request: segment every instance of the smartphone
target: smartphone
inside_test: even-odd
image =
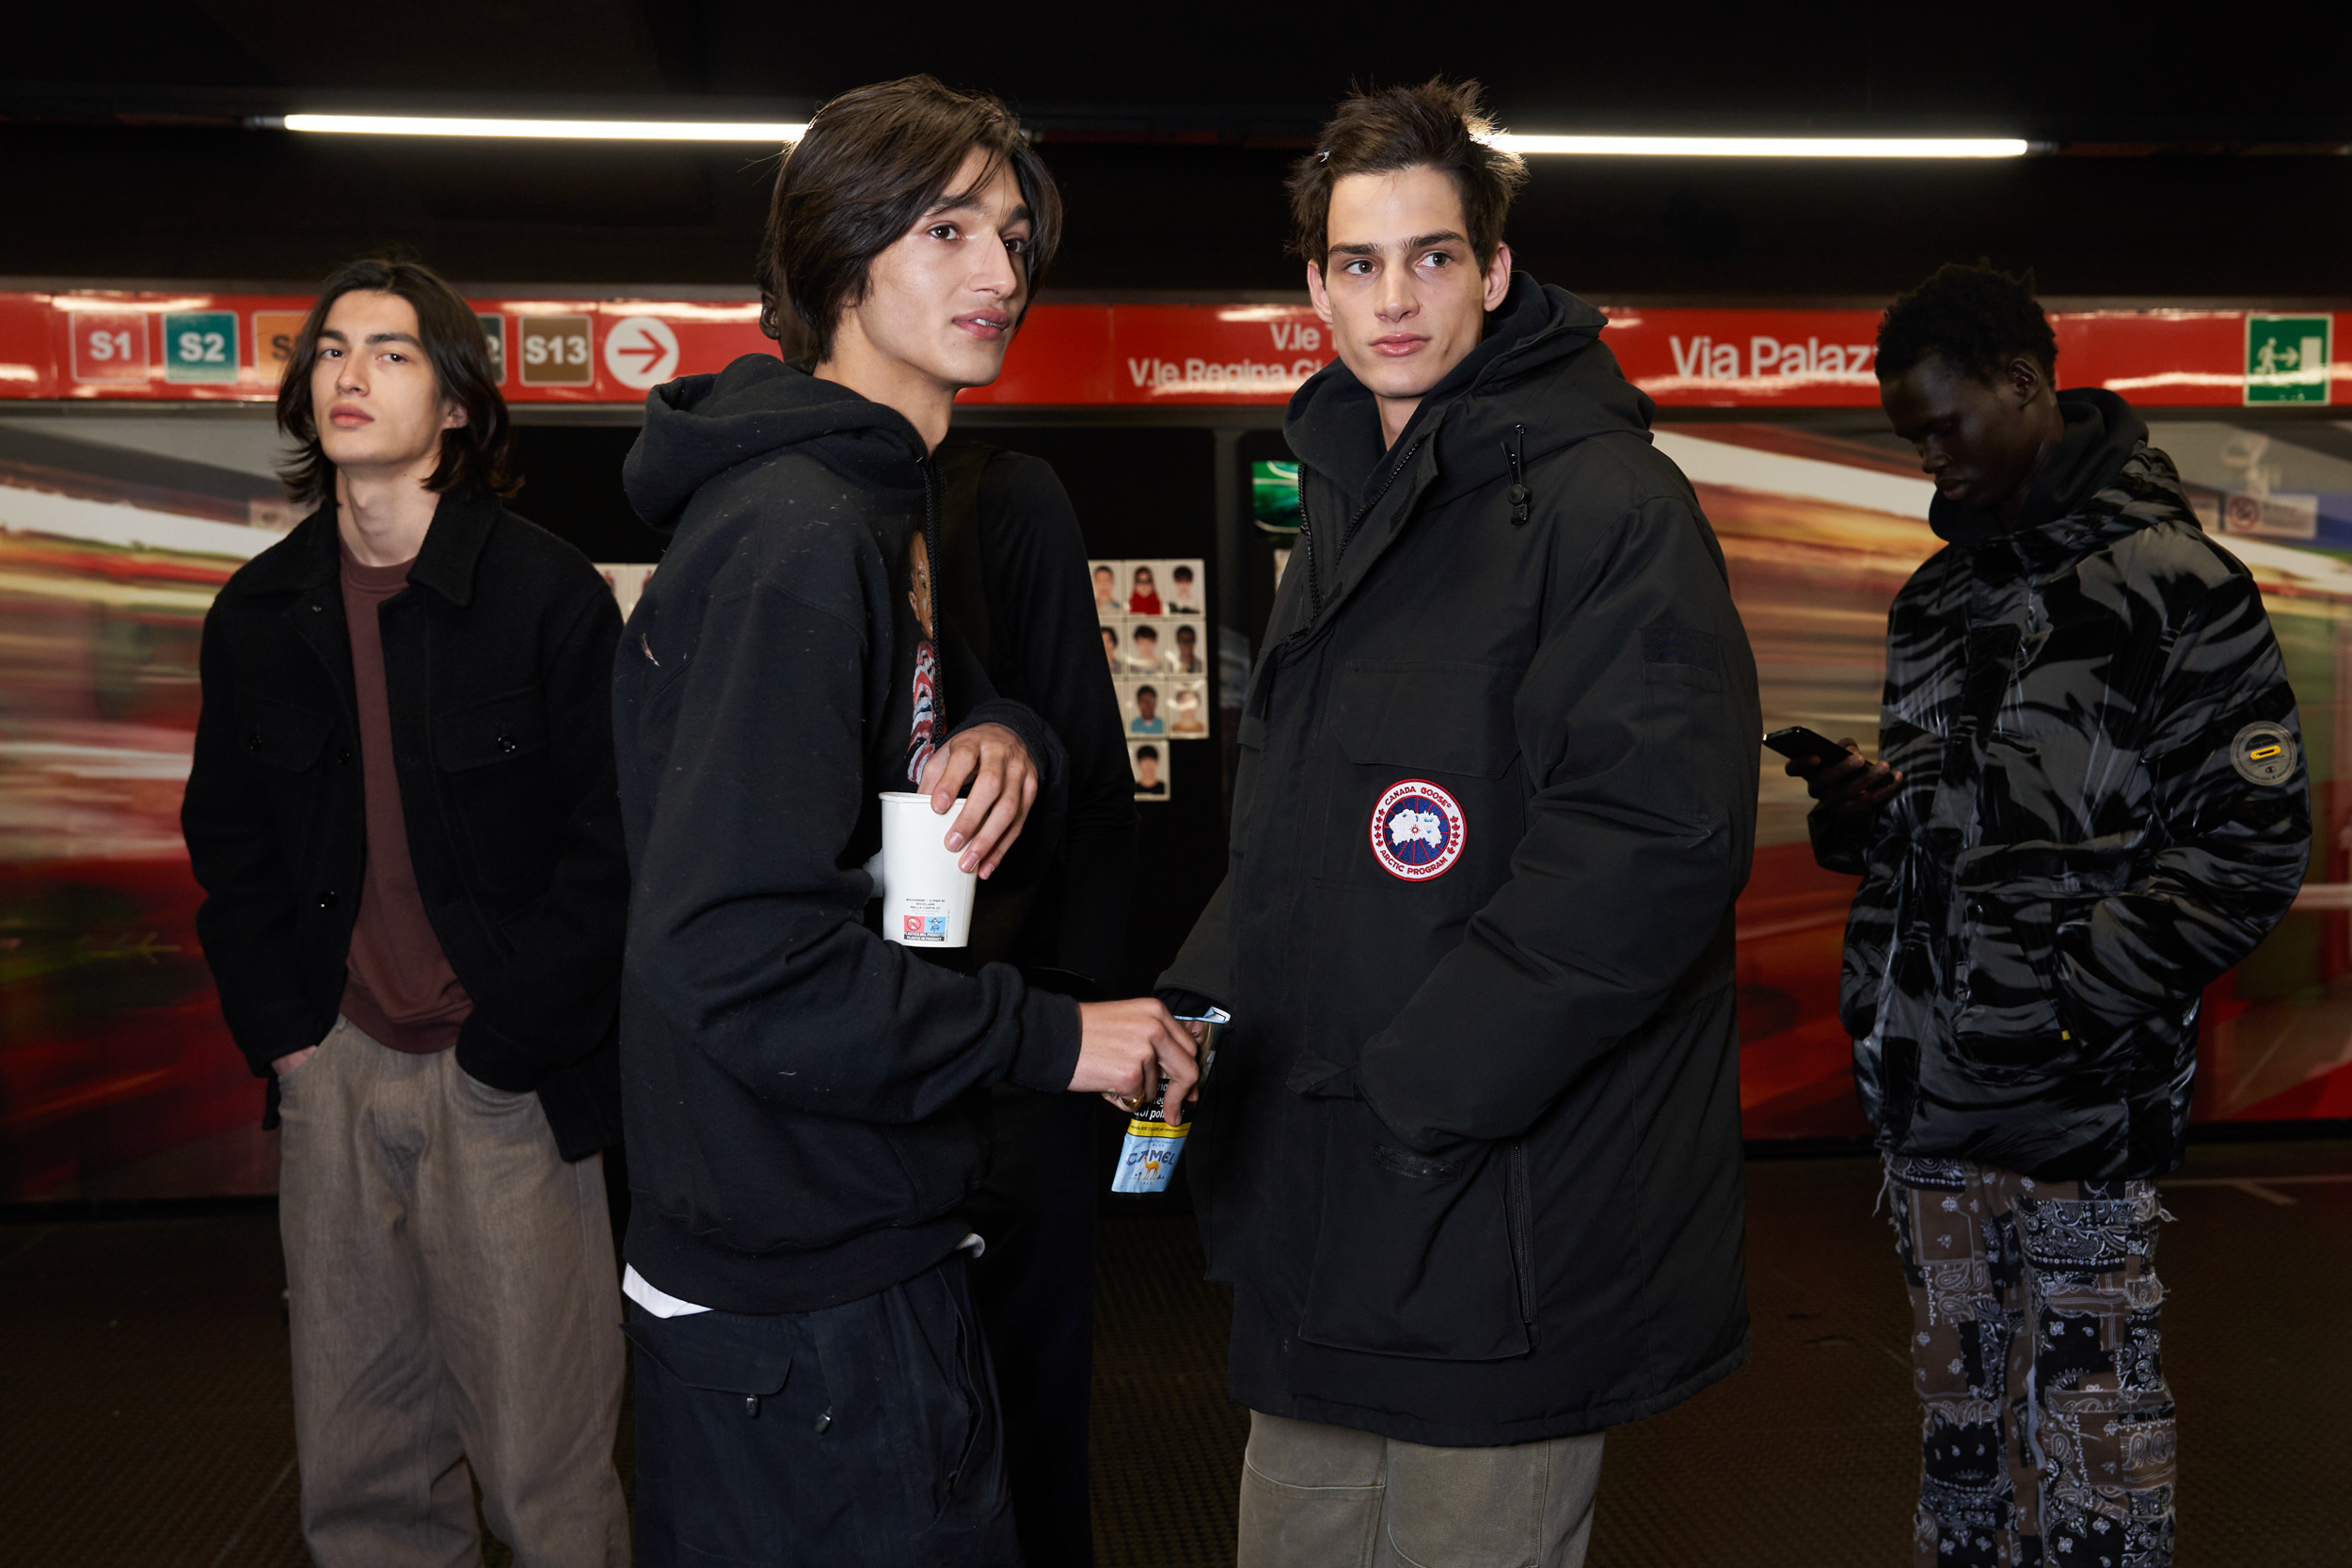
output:
[[[1812,758],[1823,765],[1835,763],[1848,752],[1847,747],[1805,726],[1793,725],[1768,734],[1763,740],[1764,746],[1791,760]]]

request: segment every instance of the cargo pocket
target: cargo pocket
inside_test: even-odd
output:
[[[1515,1145],[1479,1144],[1441,1160],[1405,1148],[1361,1101],[1329,1101],[1327,1106],[1320,1221],[1300,1329],[1302,1339],[1334,1349],[1438,1360],[1486,1361],[1519,1357],[1531,1349],[1532,1289],[1523,1150]]]
[[[638,1432],[644,1435],[643,1484],[678,1486],[686,1472],[723,1454],[731,1466],[771,1463],[779,1452],[803,1453],[811,1398],[804,1392],[788,1410],[779,1398],[788,1383],[798,1339],[793,1318],[707,1311],[660,1319],[631,1300],[624,1315],[623,1331],[639,1359]],[[675,1561],[707,1564],[769,1561],[799,1494],[787,1485],[738,1487],[720,1506],[671,1510],[666,1523],[675,1541]],[[645,1402],[649,1379],[660,1388],[657,1400]],[[728,1478],[699,1475],[695,1481],[708,1485]]]
[[[1504,666],[1435,661],[1350,661],[1333,682],[1328,722],[1335,742],[1319,876],[1334,885],[1406,895],[1396,913],[1409,921],[1468,917],[1508,875],[1510,857],[1525,833],[1528,795],[1516,764],[1520,753],[1511,710],[1519,673]]]
[[[723,1312],[700,1312],[661,1319],[632,1302],[623,1328],[627,1338],[678,1382],[691,1388],[745,1398],[771,1398],[786,1386],[793,1358],[790,1348],[781,1343],[771,1320]]]
[[[549,820],[548,721],[540,689],[533,685],[439,716],[434,725],[433,753],[461,826],[477,885],[486,892],[512,892],[544,871],[556,824]]]

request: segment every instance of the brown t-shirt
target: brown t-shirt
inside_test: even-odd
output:
[[[422,905],[409,854],[393,751],[378,614],[379,606],[404,590],[412,562],[380,568],[360,563],[345,546],[342,550],[342,589],[351,644],[363,776],[366,860],[358,912],[349,950],[341,1012],[361,1030],[387,1046],[415,1053],[431,1053],[454,1046],[460,1026],[472,1008],[470,999],[450,965]]]

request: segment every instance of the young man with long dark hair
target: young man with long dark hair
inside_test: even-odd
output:
[[[1340,356],[1294,396],[1284,434],[1300,465],[1301,531],[1244,705],[1229,875],[1162,986],[1225,1005],[1233,1023],[1201,1102],[1190,1170],[1213,1276],[1235,1284],[1230,1388],[1252,1412],[1239,1512],[1243,1568],[1320,1568],[1390,1561],[1568,1568],[1583,1560],[1605,1428],[1666,1409],[1745,1358],[1733,913],[1753,848],[1758,727],[1756,676],[1719,548],[1688,483],[1648,442],[1649,400],[1621,376],[1592,306],[1514,270],[1502,228],[1521,167],[1493,145],[1475,86],[1439,81],[1351,97],[1289,184],[1308,288]]]
[[[635,879],[623,985],[623,1057],[633,1196],[626,1288],[636,1358],[639,1546],[644,1561],[1017,1562],[995,1390],[963,1266],[977,1237],[962,1212],[984,1166],[986,1092],[994,1085],[1137,1096],[1171,1078],[1170,1120],[1195,1080],[1192,1040],[1154,1000],[1085,1004],[1032,988],[1005,963],[967,975],[882,937],[866,919],[882,792],[928,793],[944,843],[981,878],[1027,874],[1050,847],[1069,782],[1060,745],[1030,709],[1001,698],[937,610],[927,565],[940,560],[938,447],[958,389],[993,381],[1055,245],[1060,211],[1052,182],[1002,104],[918,77],[847,93],[823,106],[779,168],[761,271],[766,323],[792,357],[754,356],[656,388],[625,476],[633,505],[674,541],[626,629],[613,688],[623,808]]]
[[[317,511],[230,578],[206,618],[201,657],[203,704],[183,817],[193,867],[206,893],[198,926],[231,1034],[269,1089],[265,1122],[281,1126],[280,1217],[288,1276],[303,1534],[319,1563],[361,1568],[468,1560],[476,1553],[475,1484],[489,1526],[525,1562],[588,1565],[628,1561],[627,1516],[612,1459],[623,1375],[615,1275],[599,1153],[618,1141],[615,1006],[627,886],[611,741],[608,677],[620,622],[608,585],[579,552],[507,510],[509,428],[476,315],[439,277],[411,262],[366,260],[330,277],[300,331],[278,392],[278,424],[299,449],[286,478]]]

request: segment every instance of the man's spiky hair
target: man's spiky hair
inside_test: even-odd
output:
[[[1323,267],[1328,248],[1327,223],[1332,187],[1346,175],[1391,173],[1425,165],[1451,177],[1461,198],[1469,240],[1481,268],[1488,264],[1502,241],[1504,219],[1527,174],[1522,159],[1491,144],[1497,130],[1486,111],[1482,86],[1475,80],[1451,81],[1438,76],[1418,86],[1358,90],[1342,103],[1318,137],[1315,150],[1295,163],[1286,182],[1294,223],[1293,249],[1306,261]]]
[[[2046,377],[2053,375],[2058,348],[2054,330],[2035,295],[2031,271],[2019,277],[1986,264],[1947,263],[1915,288],[1897,298],[1883,316],[1877,338],[1876,372],[1881,381],[1895,380],[1927,358],[1937,357],[1981,382],[1997,382],[2009,361],[2022,355],[2036,360]]]

